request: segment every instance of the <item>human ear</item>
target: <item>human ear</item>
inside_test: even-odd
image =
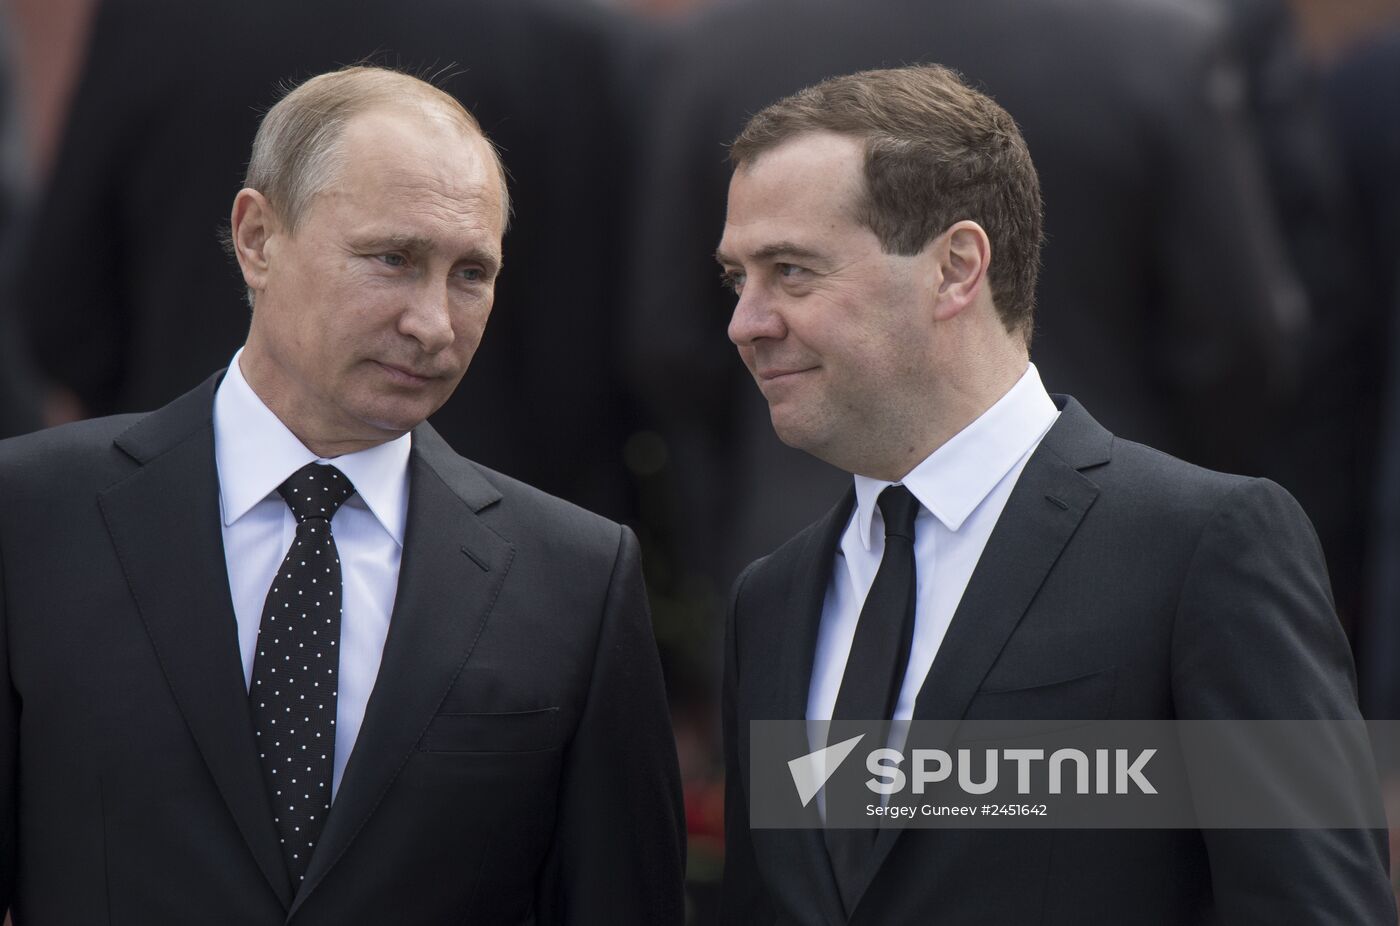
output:
[[[274,211],[265,196],[252,188],[243,188],[235,197],[230,222],[230,239],[234,255],[238,262],[246,285],[254,293],[261,292],[266,286],[270,266],[269,241],[280,228]]]
[[[938,318],[949,318],[957,314],[977,299],[986,285],[985,281],[991,258],[991,245],[985,230],[976,222],[965,220],[953,224],[948,230],[931,244],[939,267],[939,283],[936,296]]]

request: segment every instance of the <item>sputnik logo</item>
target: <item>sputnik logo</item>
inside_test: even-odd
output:
[[[866,735],[862,734],[789,761],[789,769],[803,806],[806,807]]]

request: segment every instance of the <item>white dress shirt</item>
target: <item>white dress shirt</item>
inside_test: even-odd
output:
[[[902,481],[922,505],[915,521],[916,612],[910,657],[893,720],[910,720],[918,695],[988,539],[1025,464],[1059,414],[1031,363],[1016,384],[987,411],[917,465]],[[876,502],[881,491],[892,483],[856,475],[856,504],[840,542],[823,606],[807,706],[808,719],[831,719],[861,610],[884,553],[884,523]]]
[[[245,681],[250,686],[256,640],[264,604],[274,575],[296,536],[296,519],[277,491],[279,485],[305,464],[316,461],[335,465],[357,489],[333,516],[332,529],[343,571],[342,614],[332,795],[338,787],[364,717],[365,708],[376,679],[396,594],[407,512],[410,435],[364,450],[329,459],[319,458],[295,437],[249,386],[239,367],[241,349],[234,357],[215,395],[213,414],[215,456],[219,482],[223,541]]]

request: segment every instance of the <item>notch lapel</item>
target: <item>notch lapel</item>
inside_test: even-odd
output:
[[[466,663],[490,615],[515,553],[513,546],[483,523],[476,512],[500,500],[500,495],[470,463],[457,456],[426,423],[414,430],[410,466],[410,500],[398,587],[380,667],[361,728],[304,881],[288,913],[293,916],[346,851],[404,765]]]
[[[916,701],[914,721],[960,721],[990,669],[1029,608],[1031,602],[1098,495],[1098,488],[1081,470],[1109,462],[1112,438],[1072,397],[1052,396],[1063,411],[1026,464],[984,549]],[[881,827],[864,885],[857,893],[856,907],[904,828]],[[952,739],[956,725],[949,723],[943,742],[920,745],[941,749]]]
[[[212,403],[218,374],[200,388],[141,420],[117,438],[117,445],[141,465],[131,476],[99,494],[99,505],[133,598],[177,705],[238,828],[271,887],[285,908],[293,898],[256,752],[220,530],[219,488],[213,446]]]
[[[855,502],[855,492],[852,486],[836,506],[814,525],[797,555],[795,568],[791,571],[792,585],[784,602],[773,602],[772,614],[791,613],[796,619],[781,626],[770,625],[775,633],[769,639],[777,651],[774,655],[781,670],[777,675],[782,683],[773,718],[805,718],[825,597],[841,535],[846,526]]]
[[[915,720],[961,720],[980,685],[1098,494],[1097,486],[1048,447],[1045,452],[1037,452],[1022,473],[972,575],[915,705]]]

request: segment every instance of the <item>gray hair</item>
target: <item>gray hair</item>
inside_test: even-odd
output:
[[[464,131],[485,141],[499,176],[506,223],[511,215],[506,169],[495,146],[485,134],[476,118],[452,95],[412,75],[379,66],[355,65],[310,78],[286,93],[264,116],[254,138],[244,186],[262,193],[290,233],[294,234],[315,196],[326,189],[338,175],[344,163],[342,142],[346,127],[355,116],[379,107],[411,101],[433,108],[458,124]],[[224,244],[232,252],[231,230]],[[251,307],[254,295],[249,289],[248,300]]]

